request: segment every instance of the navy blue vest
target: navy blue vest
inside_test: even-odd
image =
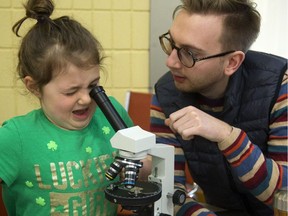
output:
[[[265,155],[267,151],[267,143],[269,128],[269,119],[272,108],[276,101],[284,74],[287,69],[287,59],[263,53],[252,51],[248,51],[242,65],[233,76],[231,76],[225,96],[224,108],[223,112],[215,117],[245,131],[253,143],[260,147]],[[177,138],[181,143],[192,176],[194,180],[203,190],[207,203],[231,210],[242,210],[246,211],[251,215],[273,215],[272,209],[258,200],[247,191],[233,172],[225,158],[215,144],[199,136],[189,141],[185,141],[178,134]],[[180,93],[175,87],[173,79],[170,72],[161,77],[155,86],[155,91],[161,107],[167,117],[173,112],[187,106],[191,105],[198,107],[194,93]]]

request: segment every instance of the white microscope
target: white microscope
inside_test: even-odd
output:
[[[106,95],[103,87],[97,86],[91,90],[90,95],[95,101],[106,117],[116,132],[111,141],[112,147],[119,149],[119,155],[110,166],[106,173],[106,179],[113,180],[123,169],[125,174],[124,180],[120,182],[110,184],[105,190],[105,197],[111,202],[121,205],[123,209],[130,210],[139,215],[164,216],[173,215],[174,205],[183,205],[186,199],[186,194],[182,191],[178,190],[174,191],[174,147],[163,144],[156,144],[156,139],[155,134],[149,132],[142,129],[138,126],[128,128],[115,109]],[[137,181],[139,170],[143,165],[141,160],[147,157],[147,155],[152,155],[152,171],[147,181]]]

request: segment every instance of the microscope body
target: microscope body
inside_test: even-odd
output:
[[[152,164],[151,173],[148,177],[148,181],[158,183],[161,187],[162,193],[161,198],[154,203],[154,216],[165,215],[173,215],[174,203],[173,205],[174,183],[174,147],[169,145],[161,144],[156,144],[156,139],[155,134],[149,132],[142,129],[138,126],[134,126],[126,129],[118,130],[115,135],[111,139],[111,143],[113,147],[119,149],[119,156],[127,159],[134,160],[138,160],[145,159],[148,155],[152,156]]]
[[[174,204],[182,205],[185,201],[187,195],[182,191],[174,191],[174,147],[162,144],[156,144],[156,135],[142,129],[138,126],[128,127],[118,113],[111,103],[102,86],[97,86],[89,92],[91,98],[93,98],[106,117],[116,133],[110,140],[113,147],[119,150],[119,157],[116,157],[114,161],[106,172],[106,178],[112,180],[120,173],[122,169],[125,169],[125,177],[124,182],[113,183],[108,186],[105,191],[105,197],[110,201],[121,205],[130,210],[137,211],[142,211],[144,207],[153,204],[153,216],[173,215]],[[145,159],[148,155],[152,155],[152,168],[151,173],[148,177],[148,181],[144,182],[140,181],[136,182],[139,170],[142,166],[140,160]]]

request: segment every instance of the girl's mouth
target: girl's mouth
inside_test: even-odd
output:
[[[88,113],[89,109],[87,107],[86,109],[76,110],[72,111],[73,114],[78,118],[84,119],[85,118],[89,115],[89,111]]]

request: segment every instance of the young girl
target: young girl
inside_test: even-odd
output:
[[[105,177],[105,172],[113,160],[117,150],[110,145],[110,139],[115,132],[104,115],[89,95],[90,90],[98,85],[103,58],[101,46],[89,31],[76,21],[66,16],[51,20],[50,16],[54,8],[53,2],[49,0],[29,0],[25,6],[26,16],[13,26],[14,33],[18,36],[22,23],[29,18],[36,19],[37,23],[33,26],[23,39],[18,55],[19,59],[18,69],[20,77],[29,91],[39,98],[41,108],[33,111],[23,116],[18,116],[6,121],[0,129],[0,179],[3,189],[3,199],[9,215],[31,216],[64,215],[116,215],[117,207],[105,199],[103,190],[109,184]],[[115,99],[111,98],[112,103],[128,126],[132,126],[132,122],[124,109]]]

